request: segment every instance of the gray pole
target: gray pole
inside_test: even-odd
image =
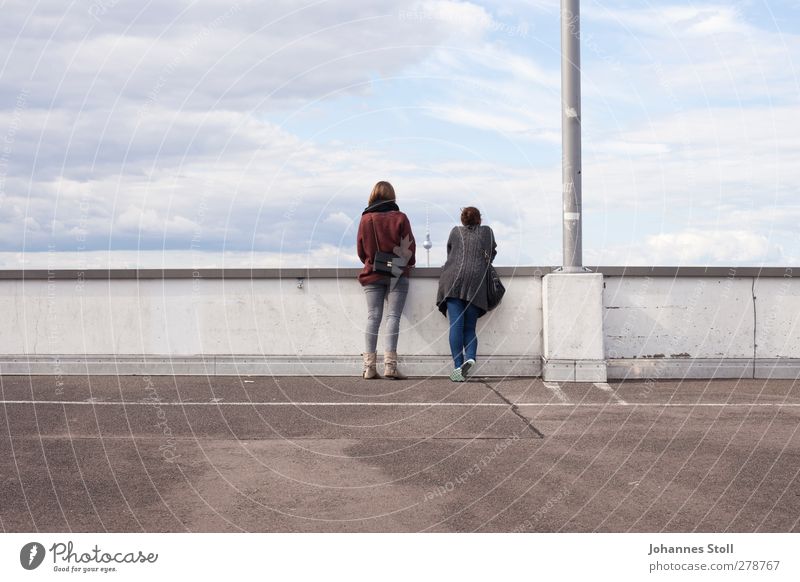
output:
[[[561,0],[561,47],[562,59],[561,63],[562,89],[562,161],[563,229],[563,272],[582,272],[582,221],[581,217],[582,197],[581,168],[581,126],[580,53],[580,33],[579,0]]]

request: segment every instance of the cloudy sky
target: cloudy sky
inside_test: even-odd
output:
[[[500,241],[499,265],[557,265],[561,260],[559,0],[508,1],[220,0],[149,2],[128,0],[4,1],[0,40],[0,267],[355,266],[354,240],[358,217],[374,182],[391,180],[420,240],[430,219],[433,266],[443,262],[443,244],[463,205],[478,205]],[[584,234],[584,263],[594,265],[796,265],[800,261],[800,0],[706,2],[582,1]]]

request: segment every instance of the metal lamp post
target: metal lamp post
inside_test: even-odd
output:
[[[581,164],[580,36],[579,0],[561,0],[562,96],[562,129],[563,261],[561,272],[547,274],[542,279],[543,332],[542,375],[545,382],[607,382],[607,365],[605,357],[603,319],[603,273],[589,273],[582,267]]]
[[[561,0],[561,44],[562,136],[562,185],[563,207],[562,211],[563,233],[563,263],[562,272],[582,272],[582,219],[581,215],[582,199],[581,164],[581,100],[580,77],[580,29],[579,0]]]

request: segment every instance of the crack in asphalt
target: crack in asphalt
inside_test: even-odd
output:
[[[531,421],[520,412],[518,406],[507,398],[485,380],[477,380],[497,396],[510,407],[512,413],[516,415],[539,439],[544,439],[546,435],[533,425]]]

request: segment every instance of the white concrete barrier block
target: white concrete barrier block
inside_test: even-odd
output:
[[[544,357],[548,360],[604,360],[602,317],[603,274],[590,273],[574,273],[564,274],[556,273],[543,276]]]
[[[603,317],[603,275],[592,273],[556,273],[543,276],[543,376],[546,381],[606,382],[606,370],[604,348]]]

